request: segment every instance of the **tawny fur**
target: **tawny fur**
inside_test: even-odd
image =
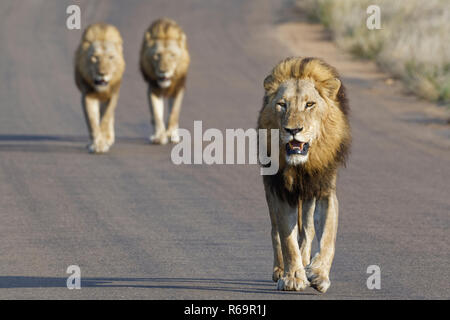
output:
[[[175,143],[179,141],[178,132],[178,125],[186,78],[190,60],[185,33],[175,21],[165,18],[157,20],[146,30],[141,48],[140,57],[140,66],[141,72],[145,80],[149,85],[148,90],[150,109],[155,132],[150,139],[153,143],[162,144],[167,143],[168,139]],[[168,97],[170,108],[170,114],[166,131],[163,115],[163,103],[161,100]],[[169,75],[166,81],[161,80],[163,75]],[[167,86],[163,83],[170,83]]]
[[[114,115],[117,104],[122,77],[125,70],[125,62],[123,57],[122,38],[117,28],[111,25],[101,23],[91,25],[85,30],[83,34],[75,55],[75,82],[82,95],[82,103],[86,121],[91,141],[88,147],[90,152],[95,153],[102,153],[107,152],[114,143],[115,139],[114,128]],[[100,85],[95,82],[101,80],[105,82]]]
[[[278,282],[278,288],[284,290],[302,290],[309,285],[324,293],[329,287],[329,272],[334,254],[334,246],[337,228],[338,205],[336,195],[336,180],[338,167],[345,164],[351,142],[350,129],[348,119],[348,105],[344,88],[335,69],[322,60],[315,58],[287,58],[278,64],[264,82],[265,94],[258,121],[258,129],[279,129],[280,134],[279,155],[279,172],[272,176],[264,176],[263,180],[272,224],[272,238],[274,250],[274,268],[273,279]],[[307,139],[310,145],[307,157],[297,163],[286,155],[286,140],[289,135],[285,129],[297,126],[303,130],[294,138],[301,137],[303,142]],[[320,250],[311,261],[311,242],[315,232],[318,237]],[[304,104],[309,101],[316,102],[309,110]],[[270,131],[268,131],[267,148],[270,154]],[[300,239],[297,243],[297,234]]]

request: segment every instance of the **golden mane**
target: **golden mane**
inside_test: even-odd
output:
[[[85,30],[82,36],[82,42],[90,44],[95,41],[104,42],[111,42],[117,44],[122,45],[122,38],[119,31],[115,26],[104,23],[98,23],[90,26]]]
[[[146,34],[146,38],[148,41],[155,40],[179,40],[181,43],[186,44],[185,33],[181,28],[174,20],[167,18],[162,18],[153,22],[147,30]]]
[[[307,58],[289,57],[282,61],[274,67],[271,73],[264,81],[264,87],[266,91],[266,96],[272,96],[279,88],[280,84],[289,79],[309,79],[313,81],[317,90],[318,90],[322,97],[331,99],[340,107],[342,112],[346,115],[348,114],[348,105],[345,97],[344,88],[341,94],[334,96],[329,94],[332,85],[334,85],[327,80],[334,79],[339,79],[339,75],[335,68],[318,58]]]
[[[264,177],[265,183],[269,184],[280,197],[284,198],[292,204],[297,203],[299,198],[319,197],[328,193],[330,189],[334,187],[336,173],[338,166],[344,164],[349,151],[351,140],[350,129],[348,121],[348,105],[345,93],[345,89],[340,80],[336,69],[326,63],[322,60],[317,58],[294,58],[290,57],[280,62],[264,80],[265,95],[263,104],[258,121],[258,129],[280,129],[277,114],[268,106],[282,83],[290,79],[307,79],[313,81],[315,87],[328,106],[326,114],[321,118],[321,129],[319,137],[311,147],[308,160],[303,165],[291,166],[286,163],[284,146],[280,146],[279,172],[275,175]],[[267,149],[270,153],[270,144]]]

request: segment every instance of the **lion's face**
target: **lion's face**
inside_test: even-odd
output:
[[[147,56],[147,58],[151,63],[155,74],[158,85],[162,88],[168,88],[171,84],[179,63],[181,61],[183,50],[177,40],[156,40],[152,46],[147,48],[145,55]]]
[[[85,59],[85,64],[87,68],[87,80],[96,91],[101,92],[109,90],[111,85],[116,80],[122,77],[124,62],[121,45],[112,42],[104,41],[95,41],[88,47]]]
[[[288,165],[298,165],[307,162],[310,148],[314,148],[315,141],[320,137],[322,122],[327,110],[328,106],[326,102],[315,88],[313,81],[306,79],[289,79],[280,84],[270,103],[277,118],[280,137],[280,154],[285,157]]]

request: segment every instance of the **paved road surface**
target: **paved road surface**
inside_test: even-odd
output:
[[[277,292],[271,278],[272,255],[269,220],[258,167],[247,165],[210,166],[174,166],[170,160],[171,146],[150,146],[146,139],[150,132],[145,86],[138,71],[138,53],[143,32],[153,19],[164,15],[177,20],[187,31],[192,60],[181,123],[182,127],[192,129],[194,120],[203,120],[203,128],[254,128],[262,97],[262,80],[276,62],[288,55],[310,53],[294,51],[280,41],[277,27],[284,22],[286,9],[291,1],[250,0],[126,1],[80,1],[83,26],[102,20],[116,25],[124,35],[127,66],[117,113],[117,142],[109,155],[95,156],[86,153],[87,133],[72,72],[72,58],[82,32],[65,29],[66,8],[72,1],[48,0],[3,0],[0,4],[0,102],[0,298],[129,299],[314,299],[449,298],[449,244],[448,240],[450,161],[447,130],[439,125],[439,119],[423,118],[419,111],[394,112],[391,105],[401,105],[404,110],[417,103],[414,98],[397,95],[385,96],[383,90],[369,91],[375,80],[360,81],[356,76],[342,72],[351,97],[354,144],[352,156],[347,168],[341,172],[338,191],[341,207],[336,256],[331,275],[332,285],[328,293],[320,296],[312,288],[300,293]],[[79,264],[82,274],[82,290],[66,289],[66,267]],[[373,264],[381,266],[381,290],[368,291],[366,268]]]

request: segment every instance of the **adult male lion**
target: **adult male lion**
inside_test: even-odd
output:
[[[125,62],[123,57],[122,38],[116,27],[106,24],[101,23],[90,25],[84,32],[75,56],[75,78],[77,86],[81,92],[82,96],[82,104],[90,136],[91,142],[88,146],[89,153],[104,153],[108,151],[115,141],[114,126],[114,114],[118,99],[121,81],[125,68]]]
[[[279,171],[275,175],[263,177],[264,186],[271,219],[274,256],[273,280],[278,282],[277,286],[279,290],[303,290],[309,285],[323,293],[330,287],[329,274],[335,250],[335,243],[338,221],[338,201],[336,195],[336,179],[338,167],[344,163],[350,146],[351,138],[348,120],[348,106],[344,88],[335,69],[318,58],[287,58],[278,64],[264,80],[265,94],[258,121],[258,129],[279,129],[280,138],[279,151]],[[311,260],[311,245],[315,232],[319,242],[319,251]],[[269,153],[271,147],[269,143],[267,147]]]
[[[140,54],[140,64],[142,75],[149,85],[148,90],[150,109],[152,116],[152,122],[154,126],[154,134],[150,137],[150,141],[155,144],[166,144],[169,138],[172,143],[178,143],[180,139],[178,133],[179,116],[184,92],[185,82],[190,61],[190,58],[187,46],[186,36],[180,26],[172,20],[165,18],[157,20],[146,30],[143,41]],[[170,113],[167,129],[165,128],[164,117],[164,98],[168,98]]]

